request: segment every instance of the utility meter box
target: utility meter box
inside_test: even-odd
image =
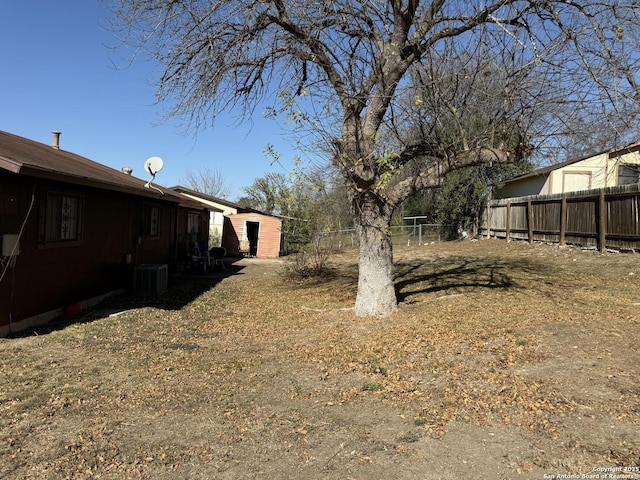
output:
[[[20,254],[19,239],[19,234],[3,234],[2,237],[2,251],[1,249],[2,256],[14,256]]]

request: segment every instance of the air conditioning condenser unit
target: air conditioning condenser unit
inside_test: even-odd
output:
[[[143,264],[136,267],[134,271],[134,291],[137,293],[143,293],[160,295],[166,292],[168,284],[168,264]]]

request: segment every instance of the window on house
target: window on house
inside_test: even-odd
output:
[[[639,183],[640,177],[640,165],[630,164],[620,164],[618,167],[618,185],[626,185]]]
[[[199,212],[188,212],[187,223],[188,232],[192,234],[196,234],[196,235],[200,233],[200,216]]]
[[[40,237],[41,243],[52,243],[77,242],[82,240],[83,216],[83,206],[84,200],[82,196],[55,192],[49,192],[46,196],[42,221],[41,220]]]
[[[160,234],[160,226],[161,210],[159,206],[155,205],[144,205],[143,222],[143,232],[146,237],[158,237]]]

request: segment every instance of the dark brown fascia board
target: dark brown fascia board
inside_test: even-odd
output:
[[[29,166],[24,166],[18,170],[18,174],[62,182],[105,190],[115,191],[128,194],[159,199],[165,195],[151,188],[147,189],[142,185],[139,187],[97,180],[91,178],[74,176],[53,171],[36,168]],[[170,194],[166,200],[178,203],[180,199]]]
[[[149,197],[157,197],[161,195],[158,191],[144,189],[143,180],[140,180],[140,186],[134,185],[128,185],[85,177],[78,176],[47,169],[40,168],[36,166],[15,161],[4,156],[0,156],[0,168],[15,174],[28,176],[69,183],[103,189],[116,191]],[[171,196],[175,197],[174,201],[178,201],[179,197],[169,192]]]
[[[44,169],[35,168],[27,165],[24,165],[16,169],[7,169],[17,174],[77,185],[129,194],[135,196],[139,196],[156,200],[162,200],[177,204],[181,207],[197,210],[209,209],[202,204],[175,194],[175,193],[159,185],[153,184],[153,188],[145,188],[146,181],[135,179],[140,182],[140,186],[133,186],[104,181],[96,180],[91,178],[74,176]],[[159,188],[162,192],[162,194],[158,191],[154,188]]]

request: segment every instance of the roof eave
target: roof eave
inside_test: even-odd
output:
[[[142,184],[138,187],[134,186],[102,181],[86,177],[81,177],[57,172],[26,165],[23,165],[16,173],[22,175],[35,177],[50,180],[95,188],[151,198],[157,199],[165,194],[152,189],[145,189]],[[175,196],[166,200],[178,203],[180,199]]]
[[[22,164],[15,161],[9,158],[0,155],[0,168],[17,174],[21,171]]]
[[[227,207],[235,209],[240,213],[254,213],[269,216],[275,216],[275,215],[266,213],[260,210],[248,207],[244,207],[228,200],[215,197],[183,187],[178,185],[179,186],[170,187],[170,190],[177,192],[183,195],[189,195],[201,198],[202,199],[223,205]]]

